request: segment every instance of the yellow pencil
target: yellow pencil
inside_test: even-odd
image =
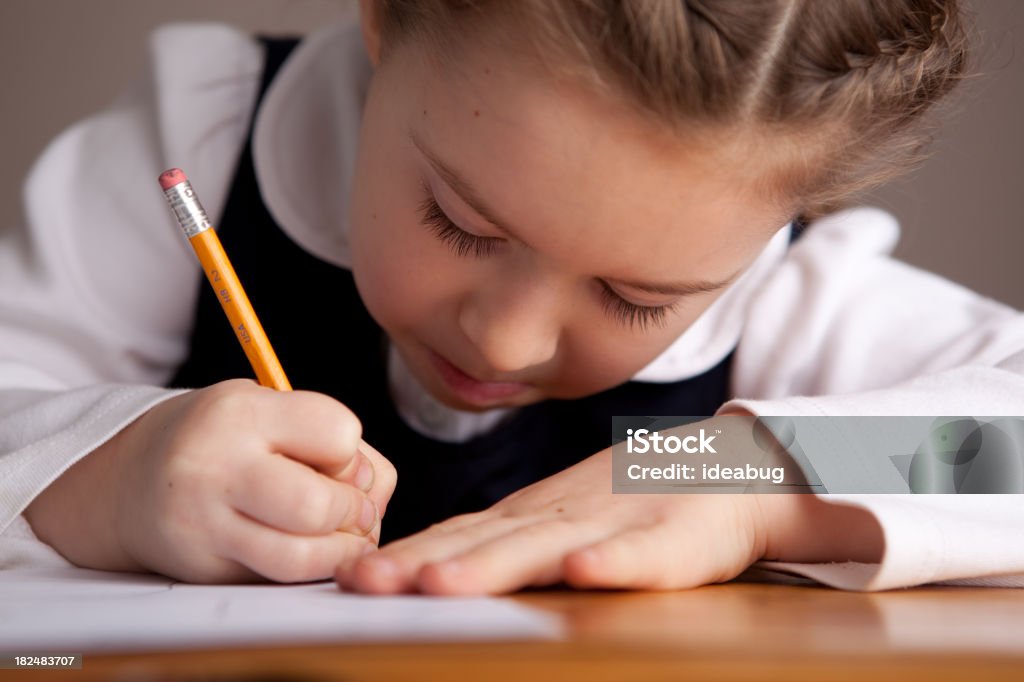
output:
[[[187,236],[224,311],[256,374],[260,384],[279,390],[291,390],[291,386],[236,274],[209,220],[184,172],[174,167],[158,176],[161,186],[179,224]]]

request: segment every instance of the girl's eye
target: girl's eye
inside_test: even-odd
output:
[[[478,236],[462,230],[444,213],[434,198],[428,187],[424,186],[425,197],[420,206],[423,224],[427,227],[459,257],[470,256],[481,258],[492,255],[497,247],[503,240],[499,238]],[[644,331],[651,326],[663,326],[668,314],[676,307],[677,303],[658,306],[643,306],[632,303],[624,299],[605,283],[601,282],[602,305],[606,312],[626,326]]]
[[[652,326],[662,327],[665,323],[668,313],[674,310],[679,302],[658,306],[643,306],[632,303],[624,299],[605,283],[601,282],[601,288],[602,304],[606,312],[628,327],[643,331]]]
[[[426,196],[420,207],[423,224],[430,228],[433,233],[457,255],[462,257],[471,255],[480,258],[486,257],[492,254],[502,239],[493,237],[483,237],[466,232],[453,223],[440,207],[428,189],[425,187]]]

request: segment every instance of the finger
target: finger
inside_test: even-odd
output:
[[[305,465],[282,456],[271,454],[262,458],[241,472],[237,481],[228,488],[227,497],[229,504],[243,514],[270,527],[291,533],[307,535],[324,535],[339,530],[365,535],[373,531],[378,522],[378,515],[375,504],[367,496],[350,485],[322,475]]]
[[[367,461],[372,473],[372,479],[368,487],[356,486],[367,491],[370,498],[374,501],[381,516],[385,514],[388,503],[395,489],[397,482],[397,471],[393,464],[382,455],[371,445],[365,441],[361,441],[358,448],[361,455]]]
[[[358,418],[342,403],[326,395],[309,391],[284,392],[267,389],[259,391],[259,399],[265,401],[260,412],[260,430],[269,447],[275,451],[314,467],[329,476],[355,480],[360,462],[357,456],[362,428]]]
[[[372,555],[339,567],[336,577],[340,585],[350,590],[375,594],[388,594],[414,591],[417,587],[417,575],[424,565],[449,558],[478,545],[502,536],[511,531],[531,523],[530,519],[519,517],[482,516],[474,514],[454,518],[433,526],[422,532],[390,544]]]
[[[363,576],[358,584],[355,579],[356,565],[361,559],[351,560],[340,565],[336,572],[335,578],[339,585],[344,589],[374,593],[392,593],[410,591],[412,587],[411,574],[402,579],[401,571],[394,566],[388,556],[397,549],[403,548],[413,543],[429,543],[433,539],[466,527],[482,523],[484,519],[482,512],[459,516],[431,526],[416,534],[390,543],[384,548],[389,551],[366,566],[360,567],[359,572]]]
[[[330,578],[338,564],[376,548],[367,538],[348,533],[338,532],[320,536],[293,535],[281,532],[237,514],[224,533],[219,548],[224,558],[232,560],[273,581],[283,583],[305,582]]]
[[[417,576],[417,582],[421,591],[432,594],[461,595],[474,595],[506,593],[531,585],[546,585],[561,580],[561,565],[564,554],[604,539],[612,531],[603,524],[583,523],[575,521],[555,520],[523,527],[478,545],[447,560],[425,565]]]
[[[646,528],[637,528],[625,531],[569,554],[563,564],[564,580],[575,588],[678,589],[693,587],[711,582],[707,557],[712,553],[711,548],[700,546],[683,528],[659,525]]]
[[[167,554],[167,561],[158,568],[160,573],[184,582],[198,584],[246,584],[266,582],[266,578],[256,573],[246,566],[234,560],[208,552],[194,553],[177,552]]]

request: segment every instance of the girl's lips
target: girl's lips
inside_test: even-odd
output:
[[[506,382],[484,382],[476,380],[433,351],[428,351],[432,362],[446,386],[461,399],[471,404],[484,405],[519,394],[529,388],[529,384]]]

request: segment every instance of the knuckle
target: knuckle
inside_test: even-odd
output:
[[[344,509],[337,527],[331,530],[341,529],[362,531],[358,527],[358,522],[362,509],[364,499],[361,493],[357,493],[354,489],[349,489],[342,493]]]
[[[347,406],[332,397],[325,394],[312,391],[295,391],[293,397],[297,402],[297,407],[308,414],[313,413],[321,421],[334,425],[355,442],[360,438],[362,432],[360,420]]]
[[[349,411],[345,407],[345,414],[336,414],[324,422],[331,425],[332,432],[331,435],[332,441],[339,444],[347,451],[355,455],[362,436],[362,426],[360,421]]]
[[[265,576],[276,582],[285,583],[291,583],[305,581],[315,577],[318,560],[314,546],[308,542],[298,541],[291,544],[288,551],[280,553],[267,569]]]
[[[336,444],[352,457],[356,454],[361,435],[361,424],[353,418],[352,420],[329,419],[322,422],[326,425],[329,425],[327,436],[331,442]]]
[[[301,528],[320,534],[330,532],[333,528],[331,513],[334,503],[332,496],[329,492],[317,489],[308,489],[301,492],[296,500],[294,513],[297,518]]]
[[[361,422],[355,414],[345,405],[337,401],[333,401],[334,411],[333,420],[343,431],[343,435],[352,442],[353,446],[358,443],[362,436],[362,426]]]
[[[236,422],[241,419],[252,421],[256,421],[256,403],[254,399],[256,392],[251,390],[254,386],[250,380],[228,380],[214,385],[202,391],[203,395],[197,400],[196,407],[200,418],[214,422],[227,421]]]
[[[340,536],[339,539],[340,548],[342,552],[340,560],[338,563],[339,566],[345,562],[357,560],[369,551],[376,549],[376,543],[369,538],[358,536]]]
[[[382,458],[372,462],[375,475],[375,487],[379,487],[383,491],[390,495],[395,489],[397,482],[397,470],[393,464],[388,460]]]

